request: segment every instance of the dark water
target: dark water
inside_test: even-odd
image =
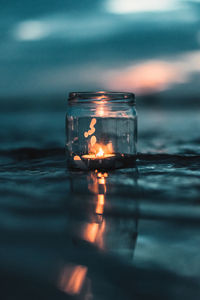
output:
[[[200,295],[200,195],[200,137],[199,130],[200,120],[198,111],[178,111],[144,110],[139,112],[139,154],[136,168],[115,171],[108,174],[69,172],[66,167],[64,148],[65,139],[64,130],[65,113],[42,112],[0,113],[0,137],[1,141],[0,160],[0,188],[1,192],[0,209],[0,273],[1,299],[139,299],[199,299]]]

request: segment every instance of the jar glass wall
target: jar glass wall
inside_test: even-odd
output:
[[[110,169],[121,168],[130,166],[134,163],[136,154],[137,134],[137,115],[135,107],[135,98],[133,93],[126,93],[106,92],[87,93],[78,93],[74,92],[69,94],[67,114],[66,117],[66,146],[68,166],[71,168],[87,170],[92,169]]]

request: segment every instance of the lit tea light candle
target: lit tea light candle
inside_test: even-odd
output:
[[[112,162],[113,164],[113,158],[114,160],[117,156],[116,154],[112,153],[105,153],[102,147],[104,146],[100,147],[98,152],[96,153],[92,153],[86,154],[79,156],[74,156],[74,162],[75,162],[77,166],[81,167],[83,169],[89,168],[94,169],[106,169],[110,167],[110,163]],[[106,146],[103,147],[106,148]]]
[[[108,154],[104,153],[103,149],[101,147],[99,151],[97,154],[90,154],[82,155],[82,158],[85,159],[89,159],[96,160],[105,159],[110,157],[114,157],[116,155],[114,154]]]
[[[114,152],[113,147],[111,142],[107,143],[108,144],[99,143],[97,142],[97,138],[94,134],[96,130],[95,126],[97,122],[96,118],[92,118],[89,126],[89,130],[85,131],[83,135],[84,135],[85,140],[86,138],[88,142],[88,148],[89,152],[88,154],[84,154],[80,156],[74,156],[74,162],[75,160],[77,166],[81,167],[83,170],[84,166],[86,166],[92,169],[101,168],[107,168],[109,164],[109,162],[114,160],[113,159],[117,156],[112,152]]]

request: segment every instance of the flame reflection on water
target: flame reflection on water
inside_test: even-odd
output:
[[[106,187],[106,179],[107,173],[102,173],[98,172],[100,173],[92,173],[90,174],[90,178],[88,186],[89,190],[94,194],[94,199],[96,203],[94,211],[94,213],[96,216],[95,221],[91,223],[87,223],[84,228],[83,231],[83,239],[91,243],[93,243],[101,249],[105,248],[104,247],[103,236],[105,229],[106,223],[104,218],[103,217],[105,201]]]
[[[84,282],[86,278],[87,272],[87,268],[86,266],[78,265],[72,265],[68,264],[70,265],[66,265],[63,269],[60,276],[59,285],[60,289],[65,292],[72,295],[75,295],[80,293]]]

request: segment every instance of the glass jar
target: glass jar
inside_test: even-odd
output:
[[[93,169],[102,170],[106,170],[119,168],[130,167],[135,164],[136,155],[137,133],[137,115],[135,107],[135,97],[133,93],[111,92],[99,91],[101,92],[73,92],[69,94],[67,114],[66,117],[66,135],[67,139],[66,143],[67,159],[69,168],[87,170]]]

